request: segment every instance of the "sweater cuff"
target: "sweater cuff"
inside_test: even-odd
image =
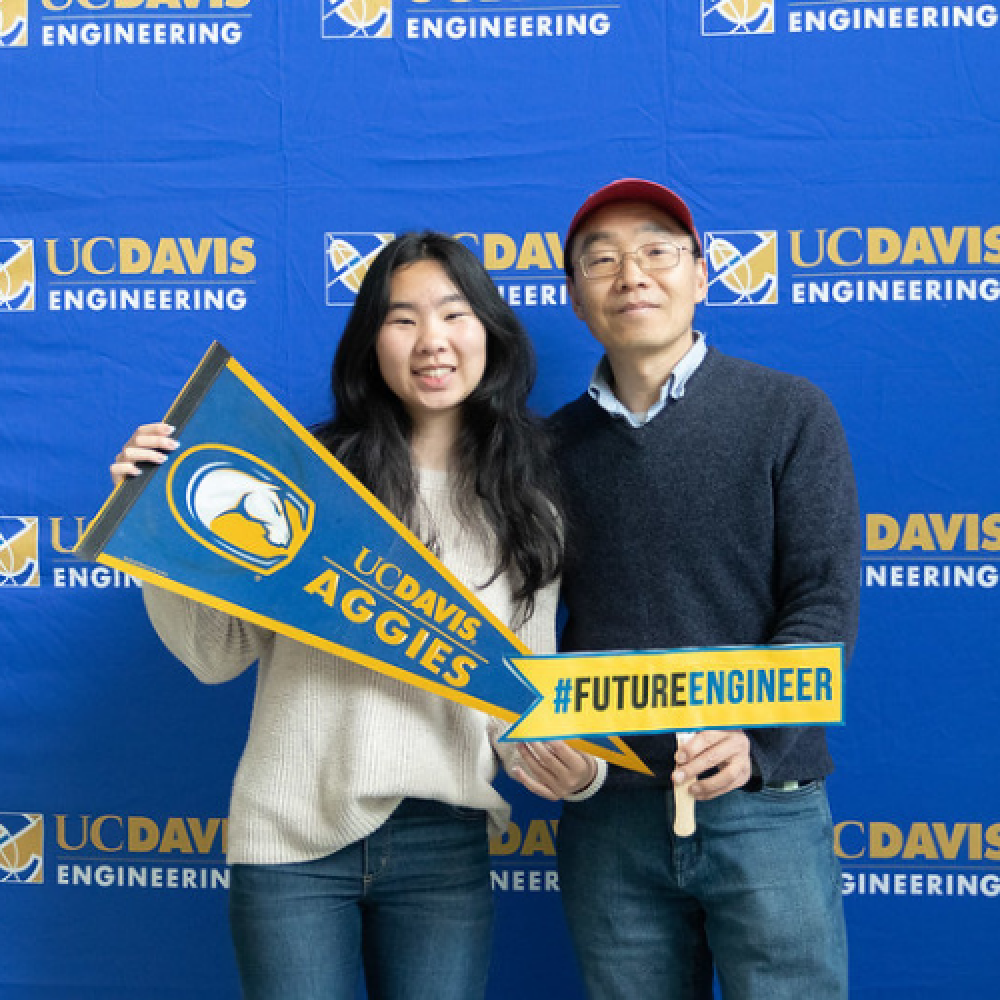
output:
[[[581,802],[590,798],[598,792],[603,785],[606,779],[608,771],[608,765],[606,761],[600,758],[595,758],[597,768],[595,776],[592,782],[577,792],[564,796],[564,800],[570,802]]]

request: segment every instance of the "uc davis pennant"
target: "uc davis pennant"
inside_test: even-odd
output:
[[[530,707],[536,695],[505,662],[531,651],[218,344],[210,349],[164,419],[175,427],[179,446],[164,463],[120,484],[90,525],[75,552],[80,558],[95,561],[434,693],[513,723]],[[587,751],[632,770],[648,770],[620,739],[585,745]]]
[[[843,723],[843,645],[835,644],[562,655],[512,659],[512,665],[536,691],[537,701],[527,713],[503,738],[517,740],[710,729],[839,724]]]

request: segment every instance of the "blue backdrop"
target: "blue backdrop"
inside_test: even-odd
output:
[[[533,332],[541,364],[535,404],[546,413],[581,391],[598,353],[566,303],[558,240],[585,193],[619,175],[651,176],[681,191],[704,232],[712,286],[696,323],[720,349],[812,378],[834,398],[853,447],[866,526],[861,637],[848,678],[847,726],[831,733],[839,770],[830,783],[852,943],[852,997],[986,997],[1000,993],[1000,750],[996,735],[1000,512],[997,455],[1000,273],[1000,92],[995,84],[998,7],[992,3],[777,0],[540,0],[298,0],[0,0],[0,468],[0,995],[11,1000],[120,1000],[239,996],[225,921],[224,811],[249,712],[252,678],[219,688],[202,688],[157,643],[129,579],[74,561],[68,552],[109,491],[106,466],[136,424],[160,417],[210,342],[217,338],[305,424],[328,413],[328,367],[364,262],[392,233],[425,225],[464,236]],[[582,998],[561,915],[553,862],[554,810],[514,790],[514,827],[494,848],[499,924],[491,998]]]

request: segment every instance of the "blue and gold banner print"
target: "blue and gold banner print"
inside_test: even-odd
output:
[[[531,657],[244,372],[252,371],[306,428],[330,417],[330,365],[369,264],[394,234],[429,228],[457,236],[479,260],[532,337],[538,366],[530,404],[544,419],[585,392],[603,350],[575,313],[561,257],[565,228],[587,194],[618,177],[648,177],[676,190],[690,207],[702,242],[707,286],[693,321],[710,348],[810,380],[831,398],[849,443],[864,523],[861,626],[844,681],[847,725],[829,725],[830,797],[850,941],[850,996],[897,1000],[1000,996],[1000,965],[994,955],[1000,902],[1000,683],[1000,472],[996,443],[1000,419],[1000,89],[997,85],[1000,3],[993,0],[0,0],[0,469],[0,996],[5,1000],[235,1000],[241,993],[225,916],[227,805],[254,695],[253,672],[207,690],[176,664],[144,614],[141,583],[182,589],[289,629],[471,705],[484,706],[525,732],[574,733],[657,730],[679,722],[673,687],[693,674],[655,662],[627,672],[584,657],[526,666],[537,695],[512,666]],[[500,774],[495,787],[513,808],[510,830],[492,846],[497,940],[486,1000],[582,1000],[585,994],[566,931],[555,855],[560,809]],[[244,368],[217,351],[171,415],[183,447],[108,502],[107,465],[131,429],[166,411],[213,341],[224,343]],[[657,717],[612,719],[621,703],[643,703],[646,677]],[[715,500],[709,460],[684,472],[701,477],[706,516]],[[740,676],[718,664],[714,681],[733,702]],[[608,736],[580,735],[602,753],[624,753]],[[731,646],[768,641],[770,635],[721,634]],[[217,400],[225,394],[251,416],[237,422]],[[671,739],[621,733],[618,742]]]
[[[80,542],[76,554],[245,619],[423,689],[511,722],[529,708],[535,695],[505,661],[531,651],[220,346],[213,345],[165,418],[176,428],[180,446],[162,466],[145,468],[142,476],[124,481],[112,494]],[[633,770],[647,770],[630,749],[617,740],[586,747],[593,753]]]

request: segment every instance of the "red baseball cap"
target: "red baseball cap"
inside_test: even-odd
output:
[[[629,201],[646,203],[662,210],[676,220],[694,239],[700,251],[701,243],[689,208],[680,196],[666,187],[651,181],[635,178],[624,178],[612,182],[589,195],[575,214],[569,226],[564,244],[564,264],[566,271],[570,271],[568,254],[574,237],[586,218],[600,208],[613,203]]]

